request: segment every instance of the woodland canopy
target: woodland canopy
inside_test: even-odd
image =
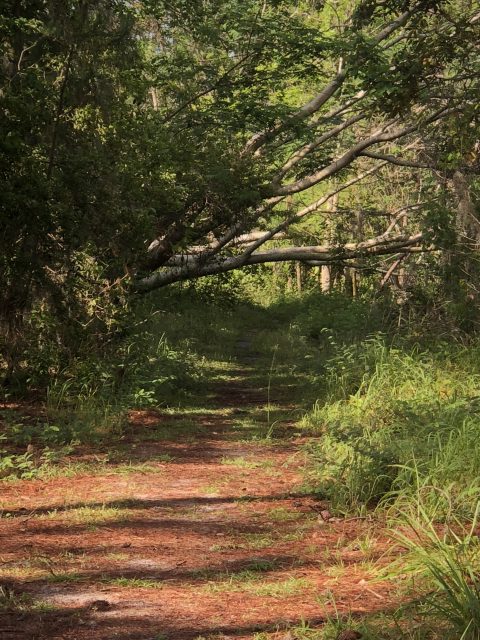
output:
[[[451,291],[465,303],[477,298],[475,274],[480,227],[477,211],[479,158],[479,11],[472,0],[357,0],[322,2],[315,0],[125,0],[5,0],[1,14],[0,145],[1,308],[6,370],[12,372],[25,344],[25,323],[71,351],[79,326],[97,336],[117,330],[120,312],[133,297],[178,282],[230,272],[253,265],[296,262],[297,278],[318,278],[324,293],[337,286],[353,292],[362,276],[374,292],[407,282],[410,273],[422,273],[421,288]]]

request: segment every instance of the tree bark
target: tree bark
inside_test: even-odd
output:
[[[300,262],[297,262],[295,266],[296,272],[296,276],[297,292],[300,293],[302,292],[302,266]]]
[[[457,230],[463,241],[470,249],[479,249],[480,231],[480,221],[477,216],[477,213],[471,196],[470,187],[471,178],[467,177],[464,172],[457,170],[453,173],[452,184],[457,203]]]
[[[321,289],[322,293],[327,294],[330,292],[331,286],[331,269],[330,265],[323,265],[319,268],[321,269],[320,278]]]

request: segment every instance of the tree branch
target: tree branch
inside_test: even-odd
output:
[[[388,161],[386,162],[400,166],[415,168],[428,169],[436,169],[435,165],[424,163],[419,162],[411,160],[407,160],[390,154],[383,154],[366,151],[359,154],[359,155],[375,159]]]
[[[341,71],[325,86],[323,90],[319,93],[311,100],[299,109],[286,120],[271,128],[262,132],[257,133],[251,137],[245,146],[241,155],[244,156],[255,153],[265,144],[276,137],[287,128],[292,125],[302,121],[320,109],[336,92],[342,84],[346,76],[345,72]]]
[[[279,183],[286,174],[297,164],[304,158],[309,155],[323,143],[336,136],[343,131],[366,117],[366,114],[361,113],[352,117],[325,133],[315,140],[297,150],[282,167],[274,177],[272,181],[273,185]]]
[[[455,110],[443,107],[424,120],[403,128],[383,133],[375,133],[368,138],[357,143],[336,160],[320,170],[310,175],[295,182],[278,187],[270,185],[271,195],[288,195],[304,191],[324,180],[331,177],[348,166],[369,147],[382,142],[387,142],[395,140],[405,136],[419,129],[419,127],[429,124],[441,118]]]
[[[382,290],[388,282],[397,268],[402,262],[406,257],[407,254],[402,254],[398,259],[394,261],[387,271],[382,279],[381,284],[380,282],[379,290]]]
[[[298,222],[312,213],[317,211],[320,207],[336,195],[362,180],[366,177],[375,173],[388,163],[384,162],[368,170],[356,176],[356,177],[345,183],[333,191],[323,196],[304,208],[290,216],[280,223],[275,227],[267,232],[247,249],[247,254],[252,252],[290,226]]]
[[[140,293],[147,292],[175,282],[223,273],[246,266],[276,262],[295,261],[307,262],[313,260],[318,260],[330,262],[367,256],[384,255],[401,251],[412,251],[421,249],[420,244],[423,238],[422,232],[412,235],[400,235],[390,238],[385,237],[385,234],[360,243],[349,243],[339,246],[325,245],[321,246],[283,247],[270,250],[260,253],[222,258],[217,258],[206,264],[198,256],[185,256],[183,265],[165,269],[158,271],[135,283],[133,288]]]
[[[266,130],[256,133],[249,139],[244,148],[241,155],[244,156],[258,153],[259,149],[267,143],[275,138],[288,127],[302,121],[317,112],[337,91],[343,84],[347,76],[347,70],[340,70],[328,84],[315,96],[307,103],[301,107],[284,121]],[[411,16],[422,6],[417,4],[384,27],[377,35],[372,38],[373,44],[378,44],[386,39],[395,31],[406,24]]]

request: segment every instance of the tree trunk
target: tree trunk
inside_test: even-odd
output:
[[[459,170],[455,170],[452,179],[452,184],[457,203],[457,230],[463,243],[471,249],[478,249],[480,237],[480,224],[474,204],[471,197],[470,186],[469,180],[465,174]]]
[[[296,266],[296,280],[298,294],[302,292],[302,266],[300,262],[297,262],[295,266]]]
[[[331,289],[331,267],[328,265],[322,265],[320,268],[320,285],[322,293],[329,293]]]
[[[353,285],[352,276],[350,268],[346,267],[345,266],[344,274],[344,278],[345,294],[350,297],[353,297],[354,293]]]
[[[358,277],[357,270],[354,268],[350,268],[352,287],[352,297],[355,298],[358,296]]]

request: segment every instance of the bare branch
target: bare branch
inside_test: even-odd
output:
[[[297,164],[304,158],[310,154],[322,144],[332,138],[336,136],[343,131],[366,117],[366,114],[362,113],[354,116],[328,131],[312,142],[302,147],[296,151],[282,167],[272,180],[274,184],[279,183],[284,176]]]
[[[284,195],[279,197],[271,198],[264,204],[258,207],[254,214],[248,222],[241,220],[234,224],[217,240],[211,243],[206,251],[203,255],[204,259],[217,254],[224,248],[237,238],[239,234],[242,234],[247,224],[252,224],[252,219],[257,220],[267,213],[277,204],[285,199]]]
[[[388,161],[386,162],[400,166],[416,168],[427,169],[436,169],[435,165],[431,164],[423,163],[412,160],[408,160],[389,154],[373,153],[375,152],[366,151],[359,154],[359,155],[375,159]]]
[[[358,175],[349,181],[343,184],[333,191],[323,196],[304,208],[290,216],[272,229],[264,233],[263,237],[258,239],[254,244],[249,247],[246,253],[250,253],[262,245],[293,224],[298,222],[310,214],[317,211],[324,204],[336,195],[352,186],[370,175],[374,174],[388,163],[384,162]]]
[[[362,100],[367,94],[366,90],[361,90],[350,99],[341,106],[336,108],[320,118],[315,121],[315,125],[326,122],[342,115],[346,112],[355,104]]]
[[[382,142],[386,142],[395,140],[405,136],[419,129],[419,127],[434,122],[455,110],[442,107],[442,108],[423,120],[409,126],[400,129],[396,129],[382,133],[376,132],[368,138],[359,142],[349,149],[341,156],[327,166],[316,172],[295,182],[272,189],[272,195],[287,195],[303,191],[336,174],[343,169],[348,166],[369,147]]]
[[[372,40],[377,44],[388,38],[391,34],[399,28],[403,26],[408,22],[409,18],[413,15],[419,10],[423,10],[420,3],[418,3],[409,10],[400,15],[398,18],[386,25],[384,29],[377,34]]]
[[[326,245],[322,246],[282,247],[246,256],[238,256],[222,258],[217,258],[205,265],[198,256],[186,256],[183,265],[158,271],[135,283],[135,289],[139,292],[147,292],[179,281],[223,273],[249,265],[290,261],[295,260],[305,262],[316,260],[332,262],[366,256],[384,255],[403,251],[408,252],[421,249],[420,245],[423,238],[421,232],[413,235],[400,235],[389,238],[382,235],[360,243],[349,243],[338,246]]]
[[[401,235],[389,238],[384,234],[360,243],[349,243],[336,247],[331,245],[292,247],[282,247],[259,253],[255,253],[250,256],[247,264],[257,264],[269,262],[299,260],[303,261],[317,258],[334,261],[340,259],[345,259],[368,255],[376,255],[384,253],[390,253],[394,250],[419,244],[423,238],[421,232],[410,236]]]
[[[407,254],[402,254],[398,259],[394,261],[387,271],[382,279],[381,284],[380,282],[379,290],[382,290],[388,282],[394,273],[395,271],[405,258]]]
[[[286,120],[271,128],[262,132],[256,133],[246,144],[242,152],[242,156],[255,153],[265,144],[274,138],[288,127],[305,119],[320,109],[336,92],[342,84],[347,74],[343,71],[335,75],[333,80],[329,82],[319,94],[299,109]]]

